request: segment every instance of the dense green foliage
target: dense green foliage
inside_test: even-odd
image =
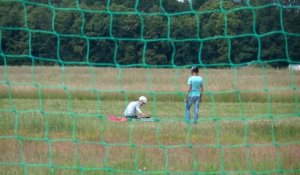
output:
[[[234,0],[230,1],[212,0],[201,0],[182,3],[174,0],[126,0],[103,0],[99,1],[89,0],[80,0],[76,1],[62,0],[49,1],[45,0],[11,1],[0,1],[0,9],[1,49],[0,64],[8,64],[12,65],[31,64],[49,65],[60,64],[85,64],[101,66],[129,65],[134,66],[178,66],[196,64],[207,66],[213,65],[220,66],[231,66],[235,64],[247,64],[255,62],[265,62],[277,66],[284,66],[291,63],[300,63],[300,9],[299,2],[288,0],[275,1],[271,0]]]

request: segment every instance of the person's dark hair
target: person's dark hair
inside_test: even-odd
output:
[[[197,73],[199,72],[199,71],[198,67],[195,66],[191,68],[191,73],[194,73],[192,72]]]

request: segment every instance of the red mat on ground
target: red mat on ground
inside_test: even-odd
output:
[[[127,121],[127,118],[123,117],[117,117],[117,116],[113,114],[109,114],[108,117],[109,120],[117,122],[123,122]]]

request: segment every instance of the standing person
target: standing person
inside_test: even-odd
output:
[[[146,115],[141,111],[140,107],[141,107],[147,103],[147,98],[144,96],[140,96],[138,101],[134,101],[129,103],[124,112],[124,116],[128,119],[136,119],[144,117],[146,117]]]
[[[202,95],[204,90],[203,85],[203,79],[202,77],[198,75],[199,71],[198,67],[192,67],[191,71],[191,75],[188,79],[188,85],[189,85],[185,103],[185,119],[186,123],[190,123],[190,109],[193,104],[194,104],[194,124],[196,124],[198,119],[199,107],[200,103],[202,100]]]

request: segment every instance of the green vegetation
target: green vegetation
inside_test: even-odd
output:
[[[299,2],[287,0],[276,1],[272,0],[212,0],[192,1],[192,4],[178,2],[174,0],[152,1],[126,1],[122,0],[100,1],[82,0],[78,1],[60,0],[51,1],[45,0],[11,1],[3,0],[0,3],[1,54],[0,65],[29,65],[33,64],[44,65],[79,65],[112,66],[116,65],[133,67],[145,65],[155,67],[186,66],[184,65],[198,64],[217,67],[225,66],[230,67],[237,64],[246,65],[250,62],[264,62],[274,66],[282,67],[292,63],[299,62],[300,54],[298,50],[300,43],[299,35],[300,27],[299,20],[300,16],[299,9]]]

